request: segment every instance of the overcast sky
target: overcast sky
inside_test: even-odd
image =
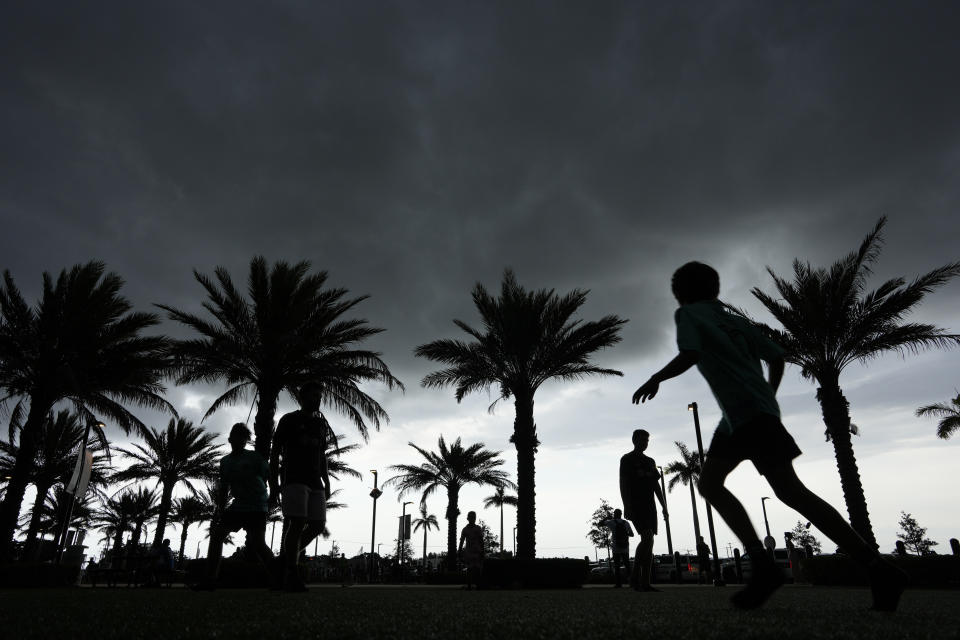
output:
[[[350,462],[360,471],[417,461],[407,441],[431,448],[440,434],[504,451],[505,466],[515,473],[510,403],[488,416],[483,394],[456,404],[452,391],[423,390],[418,382],[432,367],[411,355],[415,345],[459,334],[451,319],[476,320],[469,293],[476,281],[495,288],[508,266],[526,287],[591,290],[582,318],[613,313],[628,319],[621,344],[596,356],[598,365],[621,369],[626,377],[544,386],[537,395],[536,417],[542,445],[537,460],[538,554],[592,557],[585,523],[602,498],[618,504],[617,462],[640,425],[653,433],[649,453],[662,465],[677,458],[674,439],[694,444],[688,402],[698,400],[707,440],[720,412],[696,371],[664,385],[654,402],[634,408],[629,396],[675,350],[668,276],[690,258],[711,262],[721,273],[722,297],[769,320],[752,300],[750,288],[773,289],[765,266],[784,274],[795,256],[821,266],[852,250],[882,214],[891,217],[875,278],[914,276],[958,259],[960,137],[957,18],[955,3],[849,2],[600,3],[482,2],[46,3],[6,6],[0,28],[0,264],[34,298],[43,273],[98,258],[126,279],[125,293],[144,311],[156,302],[198,310],[202,292],[190,273],[223,265],[242,283],[251,257],[309,262],[330,274],[329,284],[371,296],[356,312],[386,331],[369,341],[406,385],[406,394],[371,387],[392,418]],[[862,433],[854,442],[875,531],[884,551],[892,549],[900,510],[910,511],[947,552],[949,537],[960,537],[956,461],[960,439],[937,441],[934,421],[914,418],[916,406],[946,400],[958,392],[957,352],[885,358],[848,368],[841,382]],[[801,477],[845,514],[839,480],[811,385],[789,367],[780,395],[785,422],[805,453],[796,464]],[[349,509],[331,514],[328,525],[345,553],[369,550],[370,476],[340,482]],[[958,331],[960,283],[953,282],[929,298],[914,317]],[[221,388],[169,388],[169,398],[185,417],[198,420]],[[748,463],[731,477],[759,528],[765,486]],[[693,547],[689,492],[670,493],[674,541],[680,549]],[[393,541],[400,506],[390,491],[380,501],[377,541]],[[773,499],[767,507],[774,535],[792,527],[800,516]],[[225,437],[231,422],[247,419],[248,405],[219,412],[204,424]],[[490,491],[469,489],[460,502],[464,513]],[[336,429],[358,439],[345,418],[329,414]],[[439,495],[428,504],[441,520],[445,505]],[[718,521],[718,544],[736,541]],[[432,534],[431,550],[443,549],[442,532]],[[182,336],[182,330],[165,322],[162,331]],[[515,515],[506,515],[508,547]],[[157,427],[167,418],[143,413]],[[494,527],[495,512],[479,514]]]

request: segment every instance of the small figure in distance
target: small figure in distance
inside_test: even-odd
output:
[[[627,575],[631,577],[630,554],[630,542],[629,538],[635,535],[629,522],[623,518],[621,509],[615,509],[613,518],[601,523],[611,530],[613,546],[613,560],[615,579],[615,588],[622,588],[622,582],[620,568],[621,562],[625,567]]]
[[[731,598],[735,607],[746,609],[759,607],[783,583],[783,575],[766,552],[742,504],[725,486],[726,477],[744,460],[750,460],[770,485],[779,499],[809,520],[869,571],[874,610],[894,611],[908,580],[904,572],[880,556],[878,551],[861,538],[832,506],[808,489],[797,476],[792,461],[802,453],[780,421],[780,411],[775,395],[784,371],[783,351],[748,321],[729,312],[719,300],[719,276],[711,266],[692,261],[679,268],[672,276],[672,291],[680,306],[675,313],[679,354],[635,391],[632,400],[634,405],[656,397],[661,382],[680,375],[696,364],[720,405],[723,416],[713,436],[700,477],[700,492],[741,540],[752,561],[753,574],[749,583]],[[764,378],[761,360],[768,364],[768,379]]]
[[[284,564],[282,586],[285,591],[302,592],[308,590],[299,574],[299,558],[304,545],[324,531],[326,519],[326,503],[331,493],[326,452],[330,425],[320,411],[321,389],[317,383],[309,382],[300,387],[298,398],[301,409],[282,415],[274,434],[270,459],[270,484],[272,501],[280,497],[285,532],[281,552]]]
[[[658,528],[658,519],[654,497],[660,502],[664,518],[668,517],[665,501],[659,482],[660,477],[655,461],[644,453],[649,443],[649,433],[641,428],[632,433],[633,450],[622,456],[619,469],[619,482],[625,517],[632,522],[640,537],[630,581],[631,587],[638,591],[656,592],[660,590],[651,586],[654,538]]]
[[[711,578],[710,557],[711,553],[710,549],[702,535],[699,535],[696,546],[698,561],[698,570],[699,568],[698,582],[702,584],[710,584]]]
[[[476,524],[476,511],[470,511],[467,515],[468,524],[462,530],[459,543],[458,552],[467,568],[467,580],[466,589],[470,590],[473,584],[479,586],[478,582],[484,558],[483,537],[482,528]]]
[[[194,586],[194,590],[214,590],[218,576],[224,541],[229,534],[244,529],[246,538],[245,547],[257,556],[269,573],[272,567],[273,554],[265,542],[268,500],[266,484],[268,477],[267,461],[258,452],[244,448],[250,438],[250,431],[244,423],[237,423],[232,426],[228,439],[232,451],[221,459],[218,488],[219,494],[218,504],[223,504],[228,494],[233,497],[230,505],[221,513],[214,513],[210,531],[210,539],[207,557],[207,575],[204,581]]]

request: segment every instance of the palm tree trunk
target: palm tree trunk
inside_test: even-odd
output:
[[[457,521],[459,513],[458,499],[459,487],[451,487],[448,487],[448,504],[446,516],[448,523],[448,533],[447,566],[449,570],[456,571],[457,567]]]
[[[159,506],[158,520],[153,542],[153,544],[159,546],[162,542],[172,501],[173,483],[164,483]]]
[[[838,382],[831,381],[817,390],[817,398],[821,405],[823,419],[834,447],[837,466],[846,505],[852,528],[873,548],[878,548],[870,520],[863,488],[852,445],[850,429],[849,403],[843,395]]]
[[[504,551],[504,517],[503,513],[504,509],[504,505],[501,500],[500,509],[500,554],[502,558]]]
[[[20,445],[11,475],[0,509],[0,562],[10,561],[12,554],[12,546],[22,503],[29,480],[29,472],[34,463],[37,445],[36,434],[51,404],[41,401],[32,402],[28,417],[20,432]]]
[[[515,399],[516,416],[514,432],[511,439],[517,449],[518,463],[517,481],[518,487],[517,495],[518,499],[517,514],[518,529],[517,558],[532,560],[535,556],[536,523],[535,508],[535,454],[539,443],[536,432],[533,413],[533,393],[526,395],[517,395]]]
[[[184,559],[185,547],[188,531],[189,521],[184,521],[182,524],[182,530],[179,550],[178,561],[178,566],[182,568],[184,564]]]
[[[423,557],[422,565],[425,571],[427,562],[427,534],[428,528],[425,524],[424,529]]]
[[[274,429],[274,421],[279,393],[279,389],[266,387],[258,389],[257,407],[254,425],[255,442],[254,449],[266,459],[269,459],[272,437]]]
[[[36,485],[36,495],[30,521],[28,528],[24,545],[25,554],[32,557],[34,561],[38,560],[41,546],[39,543],[37,534],[39,530],[42,513],[41,513],[45,499],[50,489],[50,485]]]
[[[700,528],[697,508],[695,494],[693,478],[690,482],[690,488],[692,507],[694,528],[695,532],[695,539],[696,543],[699,543],[700,535]]]

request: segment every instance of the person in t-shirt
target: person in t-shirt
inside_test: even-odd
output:
[[[207,565],[208,571],[206,580],[195,587],[199,590],[210,590],[214,588],[219,571],[223,543],[228,534],[244,529],[246,537],[245,547],[256,555],[269,572],[274,556],[265,542],[265,536],[268,500],[267,488],[268,468],[266,460],[258,452],[244,448],[250,438],[250,431],[244,423],[237,423],[232,426],[228,440],[232,451],[221,459],[219,479],[220,504],[224,503],[228,493],[233,499],[223,513],[215,513],[210,531]]]
[[[467,568],[467,583],[466,587],[469,591],[472,585],[478,585],[479,578],[484,558],[483,533],[482,527],[476,524],[477,513],[471,510],[467,515],[468,524],[462,529],[459,544],[458,552]]]
[[[668,517],[664,498],[659,482],[660,477],[654,460],[643,453],[649,445],[649,432],[643,429],[637,429],[632,433],[633,450],[622,456],[619,469],[620,490],[626,519],[631,521],[640,536],[630,580],[631,587],[639,591],[655,592],[659,590],[651,586],[654,538],[658,529],[658,521],[655,498],[660,502],[664,518]]]
[[[326,504],[331,492],[326,453],[331,427],[320,411],[321,389],[316,383],[307,383],[299,390],[298,397],[301,409],[282,415],[274,434],[270,459],[270,483],[272,496],[280,495],[285,531],[281,553],[284,559],[283,589],[290,591],[307,591],[298,573],[299,556],[304,543],[324,531]]]
[[[613,546],[613,561],[615,576],[615,588],[622,588],[622,582],[620,568],[622,563],[625,567],[626,573],[631,576],[630,555],[630,543],[629,538],[635,536],[629,521],[622,518],[622,513],[621,509],[614,509],[614,518],[604,521],[602,524],[611,530]]]
[[[797,476],[791,461],[802,453],[780,421],[780,411],[775,395],[784,370],[783,350],[748,321],[729,312],[719,298],[719,275],[711,266],[692,261],[679,268],[672,276],[672,291],[680,306],[675,313],[679,355],[636,390],[631,401],[635,404],[654,398],[661,382],[680,375],[696,364],[710,387],[723,413],[712,439],[700,477],[700,493],[716,509],[743,543],[753,563],[751,581],[731,599],[738,608],[758,608],[783,583],[783,576],[765,551],[742,503],[724,486],[727,476],[744,460],[750,460],[783,502],[801,514],[869,570],[874,610],[894,611],[907,582],[906,573],[881,557],[875,548],[862,539],[833,507],[808,489]],[[764,379],[761,361],[768,363],[768,378]]]
[[[710,556],[711,554],[710,549],[702,535],[698,537],[696,545],[699,572],[698,579],[698,583],[708,584],[711,580]]]

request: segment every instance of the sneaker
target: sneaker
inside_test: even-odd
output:
[[[877,611],[886,611],[891,612],[896,610],[899,600],[909,581],[906,572],[890,562],[882,558],[877,558],[868,564],[868,572],[873,600],[871,609]]]
[[[753,560],[753,576],[746,586],[731,597],[731,602],[737,609],[754,609],[760,607],[784,582],[784,578],[780,569],[765,555],[758,555],[756,560]]]

